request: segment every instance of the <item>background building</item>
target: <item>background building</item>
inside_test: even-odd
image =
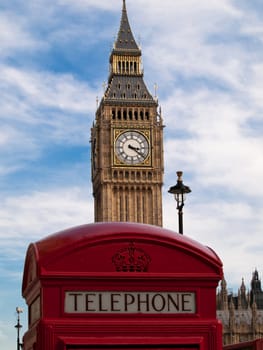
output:
[[[257,339],[263,337],[263,293],[257,269],[253,273],[251,283],[251,289],[247,290],[243,279],[237,295],[228,292],[227,288],[227,284],[224,278],[221,282],[221,285],[217,295],[217,316],[221,321],[223,325],[223,344],[227,345]]]

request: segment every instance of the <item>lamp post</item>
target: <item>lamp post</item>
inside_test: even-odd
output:
[[[179,233],[183,235],[183,208],[186,197],[186,194],[191,192],[191,188],[183,184],[183,182],[182,178],[183,172],[181,171],[177,171],[177,183],[176,185],[171,187],[168,191],[169,193],[174,194],[175,199],[177,203],[178,216],[179,228]]]
[[[23,309],[19,307],[16,307],[17,319],[17,324],[14,326],[17,330],[17,350],[19,350],[23,348],[23,344],[21,343],[20,342],[20,330],[22,327],[22,325],[20,323],[20,313],[24,312],[23,311]]]

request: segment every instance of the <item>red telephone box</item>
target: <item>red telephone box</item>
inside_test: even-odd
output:
[[[29,328],[24,337],[24,350],[51,350],[55,349],[72,350],[93,350],[172,349],[205,349],[214,350],[222,349],[222,334],[221,325],[216,318],[216,288],[222,276],[222,263],[216,254],[210,249],[184,236],[165,229],[149,225],[125,223],[98,223],[73,228],[47,237],[29,246],[25,262],[22,291],[29,308]]]
[[[225,350],[263,350],[263,339],[257,339],[255,340],[241,343],[225,346],[222,348]]]

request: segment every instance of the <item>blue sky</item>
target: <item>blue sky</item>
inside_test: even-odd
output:
[[[228,286],[237,292],[243,276],[248,289],[253,269],[257,268],[261,278],[263,271],[262,257],[263,249],[263,97],[263,6],[261,0],[132,0],[127,0],[128,15],[134,35],[142,47],[145,78],[149,90],[154,94],[154,84],[158,83],[158,96],[165,123],[165,178],[163,194],[164,227],[177,231],[177,219],[174,199],[166,191],[176,183],[176,170],[184,170],[184,181],[193,191],[188,196],[184,212],[184,228],[185,234],[214,249],[222,259]],[[119,28],[122,1],[74,0],[1,0],[0,9],[0,124],[0,247],[0,347],[9,350],[15,347],[15,308],[19,305],[26,309],[21,296],[21,283],[25,253],[29,243],[59,230],[93,221],[93,204],[90,175],[90,154],[89,145],[90,131],[96,108],[96,97],[101,98],[103,94],[103,82],[107,81],[109,53]],[[22,315],[23,331],[27,330],[26,312]]]

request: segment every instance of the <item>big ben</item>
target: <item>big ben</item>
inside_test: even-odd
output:
[[[154,225],[162,226],[162,196],[163,174],[163,123],[157,99],[150,94],[144,82],[141,55],[141,51],[134,38],[128,19],[125,0],[123,0],[123,6],[119,32],[110,55],[110,69],[107,86],[96,112],[95,120],[91,130],[92,168],[92,178],[94,201],[95,222],[108,222],[117,221],[145,223]]]

